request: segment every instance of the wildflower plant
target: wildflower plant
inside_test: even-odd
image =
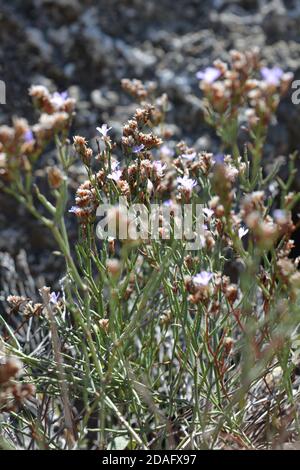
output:
[[[65,262],[65,276],[60,281],[60,293],[43,286],[35,300],[14,295],[8,298],[10,318],[1,317],[3,336],[1,342],[3,362],[0,366],[0,407],[7,393],[7,380],[12,380],[16,372],[7,373],[9,361],[22,361],[24,372],[21,378],[27,396],[11,408],[2,408],[1,436],[9,446],[20,448],[147,449],[268,448],[297,437],[299,430],[298,390],[295,384],[299,347],[299,260],[290,257],[294,244],[291,237],[297,226],[291,213],[299,198],[292,190],[295,155],[289,157],[290,176],[286,182],[279,178],[276,167],[271,175],[264,174],[262,167],[263,148],[269,123],[274,116],[281,93],[287,91],[291,76],[276,69],[262,69],[256,51],[243,54],[233,51],[231,66],[219,61],[198,75],[204,95],[207,119],[221,138],[220,155],[197,151],[183,142],[173,145],[165,121],[168,105],[166,96],[155,97],[155,85],[127,79],[121,84],[139,103],[137,110],[124,126],[121,142],[113,141],[113,129],[104,123],[95,130],[95,139],[91,144],[77,134],[70,143],[69,134],[76,103],[65,94],[51,93],[43,87],[32,87],[30,91],[40,115],[39,122],[31,127],[24,119],[15,120],[12,127],[0,126],[1,157],[0,188],[23,204],[38,221],[49,229]],[[175,237],[178,211],[190,206],[193,222],[197,222],[196,205],[202,207],[201,245],[190,250],[188,236]],[[50,141],[56,144],[57,162],[47,170],[49,192],[43,192],[37,185],[37,168],[41,156]],[[69,169],[76,159],[84,165],[86,176],[71,202]],[[32,347],[30,338],[11,326],[11,316],[19,316],[25,325],[34,320],[34,335],[41,339],[38,347]],[[151,213],[153,205],[159,210],[158,236],[143,232],[141,212]],[[117,230],[115,237],[99,235],[99,208],[108,206],[107,221],[113,221]],[[250,134],[246,152],[238,147],[238,131],[244,119]],[[78,224],[78,239],[75,245],[69,238],[65,221],[66,216],[75,218]],[[139,205],[140,211],[125,217],[133,204]],[[275,181],[279,187],[278,193],[273,191]],[[170,217],[164,224],[166,208]]]

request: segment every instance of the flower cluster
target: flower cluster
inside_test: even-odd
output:
[[[38,109],[43,113],[50,115],[54,114],[58,112],[65,112],[70,115],[74,110],[75,106],[75,100],[69,97],[67,92],[61,92],[63,93],[54,92],[52,95],[49,91],[45,86],[39,85],[34,85],[29,89],[29,93]]]
[[[203,71],[198,72],[197,77],[200,81],[200,87],[203,91],[205,96],[207,105],[214,115],[207,115],[208,120],[217,127],[222,121],[222,115],[226,114],[226,119],[231,119],[236,117],[240,113],[239,119],[245,118],[251,130],[255,130],[259,124],[264,126],[267,126],[278,105],[280,97],[287,92],[293,77],[292,72],[285,73],[278,67],[269,68],[267,67],[261,67],[257,49],[250,52],[242,53],[235,50],[231,52],[231,62],[230,66],[219,60],[215,61],[213,67],[209,67]]]
[[[40,303],[34,303],[29,299],[22,296],[11,295],[7,297],[7,301],[11,308],[11,314],[20,313],[26,320],[34,316],[40,316],[44,306]]]
[[[88,166],[90,166],[93,153],[92,149],[88,146],[86,141],[84,137],[79,136],[75,136],[73,139],[74,143],[74,147],[79,156],[84,164]]]
[[[91,182],[87,180],[82,184],[80,186],[77,190],[76,195],[76,205],[71,208],[69,212],[74,213],[79,220],[81,224],[85,224],[90,221],[91,221],[95,218],[96,210],[98,206],[96,191]]]
[[[20,406],[29,398],[35,394],[35,387],[29,383],[21,383],[17,380],[22,371],[22,365],[20,361],[16,359],[7,357],[0,364],[0,412],[17,411]]]
[[[32,86],[29,91],[37,108],[41,114],[37,123],[31,126],[29,125],[28,121],[22,118],[14,118],[12,127],[4,125],[0,127],[0,179],[15,180],[19,178],[19,173],[30,173],[32,165],[43,151],[48,143],[57,135],[67,135],[71,122],[76,102],[65,93],[60,94],[56,92],[52,94],[43,86]]]
[[[122,79],[122,80],[121,84],[123,89],[133,97],[139,101],[143,101],[147,99],[149,95],[149,91],[144,84],[140,80],[136,79],[131,80],[129,79]]]
[[[151,132],[149,133],[144,133],[143,130],[145,127],[155,123],[155,108],[150,105],[146,105],[142,108],[137,109],[132,119],[124,126],[123,130],[123,134],[122,143],[124,147],[126,152],[132,151],[133,153],[140,154],[145,154],[148,150],[152,148],[157,147],[162,144],[161,139]]]

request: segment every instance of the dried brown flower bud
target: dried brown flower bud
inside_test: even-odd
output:
[[[226,298],[232,306],[233,302],[234,303],[237,298],[238,293],[238,289],[236,285],[232,284],[230,284],[227,288],[226,286],[225,295]]]
[[[292,261],[293,260],[291,260],[287,258],[283,258],[277,261],[277,266],[279,270],[280,275],[285,279],[295,273],[295,267]]]
[[[0,126],[0,141],[3,145],[5,147],[11,144],[14,139],[15,134],[13,129],[10,127],[6,125],[2,125],[4,126]]]
[[[99,322],[100,328],[107,334],[108,334],[109,328],[109,320],[107,319],[101,319]]]
[[[15,138],[18,140],[22,138],[26,133],[29,129],[28,121],[26,119],[22,118],[14,118],[13,121],[13,125],[15,133]]]
[[[84,224],[94,219],[98,205],[97,195],[96,190],[93,186],[91,182],[87,180],[79,187],[76,193],[76,199],[75,197],[76,206],[69,211],[72,212],[78,217],[80,223]]]
[[[58,167],[49,167],[47,171],[48,180],[50,187],[54,189],[58,189],[60,187],[64,177],[62,173]]]
[[[55,110],[55,106],[54,105],[51,101],[51,95],[46,87],[45,87],[41,85],[32,85],[29,90],[29,94],[33,99],[37,106],[39,108],[44,112],[48,114],[52,114]]]
[[[34,304],[32,301],[31,301],[26,304],[26,305],[23,312],[24,316],[25,317],[29,318],[34,317],[39,317],[41,314],[43,310],[43,304],[39,303]]]
[[[121,264],[119,260],[117,259],[108,259],[106,263],[106,265],[108,273],[114,277],[116,277],[120,275],[121,271]]]
[[[16,307],[18,308],[24,303],[29,300],[22,296],[11,295],[7,297],[7,302],[12,305],[12,307],[16,308]]]
[[[80,151],[86,147],[87,143],[86,139],[84,137],[77,135],[73,137],[73,140],[75,148],[78,151]]]
[[[136,79],[131,80],[124,78],[126,79],[122,79],[121,84],[123,89],[128,93],[135,98],[140,101],[146,99],[148,95],[148,92],[145,87],[141,81]]]
[[[0,384],[3,384],[7,382],[12,378],[16,376],[22,369],[22,364],[18,359],[12,358],[7,358],[4,364],[0,364]]]
[[[223,342],[225,353],[228,356],[230,353],[234,344],[234,339],[230,337],[225,337]]]

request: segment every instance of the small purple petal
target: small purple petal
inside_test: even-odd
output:
[[[133,153],[138,153],[142,151],[145,147],[144,144],[139,144],[141,145],[134,146],[132,150]]]
[[[164,207],[165,206],[169,207],[173,205],[173,201],[170,199],[163,202]]]
[[[201,71],[197,72],[196,77],[200,80],[202,80],[208,83],[212,83],[221,76],[221,71],[218,69],[214,67],[208,67],[203,71]]]
[[[160,152],[163,156],[168,157],[172,157],[174,155],[174,151],[167,146],[166,145],[162,145],[161,149],[160,147]]]
[[[34,139],[34,137],[32,132],[29,128],[24,134],[23,137],[25,142],[32,142]]]
[[[219,154],[214,155],[213,158],[214,162],[217,164],[224,164],[224,154],[219,153]]]
[[[50,303],[55,304],[53,305],[57,304],[58,300],[60,296],[60,293],[58,293],[52,292],[50,295]]]
[[[69,210],[68,212],[71,213],[75,213],[75,215],[78,209],[78,207],[76,206],[72,206]]]
[[[286,211],[280,209],[276,209],[275,211],[274,209],[273,216],[276,223],[285,223],[287,220],[287,215]]]
[[[67,91],[59,93],[60,92],[54,92],[52,95],[51,100],[54,105],[58,108],[59,108],[64,104],[68,97],[68,95]]]
[[[281,68],[277,67],[270,68],[266,67],[262,67],[260,71],[263,79],[264,79],[267,84],[274,85],[276,86],[280,84],[280,80],[284,72]]]

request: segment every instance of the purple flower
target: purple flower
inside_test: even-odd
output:
[[[208,83],[212,83],[221,76],[221,71],[218,69],[214,67],[208,67],[203,71],[198,71],[196,75],[196,77],[200,80],[202,80]]]
[[[165,206],[170,207],[173,205],[173,201],[170,199],[169,199],[163,202],[164,207]]]
[[[195,187],[197,184],[198,183],[194,180],[185,175],[184,177],[178,177],[176,180],[177,184],[178,184],[180,189],[185,189],[183,190],[191,191],[193,187]]]
[[[160,153],[165,157],[172,157],[174,155],[174,151],[171,149],[166,145],[162,145],[162,147],[160,149]]]
[[[282,224],[286,223],[288,219],[286,211],[280,209],[276,209],[275,211],[274,209],[273,216],[276,223]]]
[[[194,160],[196,156],[196,152],[191,152],[193,153],[185,153],[181,155],[181,157],[189,161],[190,161]]]
[[[248,232],[250,230],[244,227],[240,227],[238,230],[238,235],[241,240]]]
[[[107,124],[102,124],[102,126],[101,127],[97,127],[96,130],[101,134],[103,138],[106,138],[108,134],[108,133],[112,128],[113,127],[108,127]]]
[[[213,159],[216,164],[224,164],[224,154],[219,153],[215,155],[214,155]]]
[[[277,86],[280,84],[280,80],[284,73],[282,69],[276,66],[272,68],[264,67],[262,67],[260,71],[262,76],[266,83],[272,85]]]
[[[139,144],[141,145],[134,146],[132,150],[133,153],[139,153],[145,148],[144,144]]]
[[[192,279],[194,284],[198,286],[207,286],[210,280],[212,279],[213,275],[211,272],[203,271],[201,271],[201,272],[194,276],[193,277]]]
[[[67,212],[76,214],[79,208],[76,206],[72,206],[69,210],[69,211]]]
[[[60,296],[60,293],[51,292],[50,297],[50,303],[55,304],[53,305],[57,304],[58,300]]]
[[[54,92],[52,95],[51,100],[54,105],[56,108],[60,108],[65,102],[68,98],[68,93],[67,91],[59,93],[60,92]]]
[[[24,134],[23,137],[25,142],[32,142],[34,139],[34,137],[32,132],[29,128]]]

